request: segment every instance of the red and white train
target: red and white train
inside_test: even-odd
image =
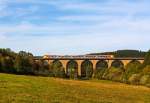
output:
[[[62,56],[58,55],[44,55],[43,58],[46,59],[111,59],[115,57],[112,55],[66,55]]]

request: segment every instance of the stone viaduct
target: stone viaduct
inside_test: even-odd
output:
[[[55,63],[53,62],[57,60],[61,63],[65,70],[65,73],[67,73],[67,68],[68,70],[67,66],[70,61],[72,61],[76,62],[77,66],[78,77],[79,76],[83,75],[82,74],[82,65],[84,62],[85,61],[89,61],[92,65],[93,71],[97,68],[99,63],[104,62],[106,63],[107,67],[108,68],[112,66],[114,62],[119,62],[121,66],[122,65],[124,67],[129,63],[135,61],[140,62],[138,63],[142,63],[144,62],[144,58],[127,57],[121,58],[116,58],[111,55],[87,55],[71,56],[67,56],[69,55],[65,56],[50,55],[46,55],[41,59],[49,63],[50,64]],[[38,60],[37,58],[36,60]]]

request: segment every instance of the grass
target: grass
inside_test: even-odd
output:
[[[99,81],[95,80],[87,81],[82,81],[68,80],[60,79],[45,77],[24,76],[6,74],[0,74],[0,103],[150,103],[150,89],[146,87],[140,86],[133,86],[125,84],[118,83],[107,81]]]

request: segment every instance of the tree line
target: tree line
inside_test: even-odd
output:
[[[59,63],[55,63],[55,65],[50,65],[46,62],[42,60],[35,61],[34,58],[34,56],[30,53],[23,51],[18,52],[20,53],[16,53],[12,51],[9,49],[0,49],[0,72],[7,73],[21,74],[26,75],[34,75],[49,76],[60,77],[64,77],[61,75],[64,75],[64,69],[62,68],[60,68],[60,64]]]
[[[64,69],[61,63],[57,60],[54,63],[50,64],[45,61],[41,60],[35,61],[34,58],[33,54],[23,51],[18,52],[20,53],[16,53],[12,51],[9,49],[0,49],[0,72],[5,73],[21,74],[26,75],[44,76],[57,77],[63,78],[80,79],[92,79],[92,78],[101,80],[102,79],[115,81],[125,83],[140,85],[145,85],[149,87],[150,87],[150,51],[148,51],[145,55],[145,59],[143,64],[142,64],[137,61],[133,61],[129,63],[126,67],[120,66],[121,65],[117,62],[113,64],[114,65],[109,68],[108,69],[105,62],[104,62],[100,64],[99,68],[98,68],[94,71],[93,71],[89,61],[83,63],[84,73],[82,73],[84,76],[84,78],[79,78],[77,75],[77,71],[76,69],[77,67],[75,62],[70,62],[69,70],[65,73]]]
[[[116,57],[145,57],[145,56],[147,52],[143,51],[135,50],[116,50],[118,51],[110,52],[96,53],[91,53],[91,55],[114,55]]]

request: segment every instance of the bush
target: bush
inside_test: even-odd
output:
[[[143,75],[140,80],[140,84],[145,85],[146,85],[150,84],[150,75]]]
[[[71,79],[75,79],[76,75],[75,77],[76,73],[75,75],[75,69],[73,68],[68,69],[70,70],[69,73],[69,78]]]
[[[140,80],[141,76],[140,74],[133,74],[129,77],[128,82],[131,84],[137,85],[140,84]]]
[[[123,69],[119,68],[112,67],[108,69],[107,69],[104,74],[103,77],[105,79],[116,81],[119,81],[120,82],[122,78],[123,74]]]
[[[100,69],[96,69],[94,72],[94,78],[98,79],[102,79],[104,73],[106,69],[107,68],[102,68]]]
[[[129,79],[131,75],[140,73],[141,71],[142,73],[142,69],[140,68],[141,64],[137,61],[133,61],[135,62],[130,62],[125,68],[125,73],[123,75],[122,82],[128,83],[128,79]]]
[[[147,66],[148,65],[150,65],[150,50],[149,50],[146,55],[144,61],[144,62],[142,66],[143,68]]]
[[[147,65],[143,70],[143,74],[146,75],[150,75],[150,65]]]
[[[56,77],[65,78],[66,76],[65,72],[63,67],[59,68],[57,68],[53,70],[54,76]]]
[[[33,67],[33,71],[34,75],[43,76],[48,76],[52,77],[53,75],[51,71],[48,69],[50,68],[49,64],[45,64],[43,61],[39,60],[39,61],[34,62]]]

